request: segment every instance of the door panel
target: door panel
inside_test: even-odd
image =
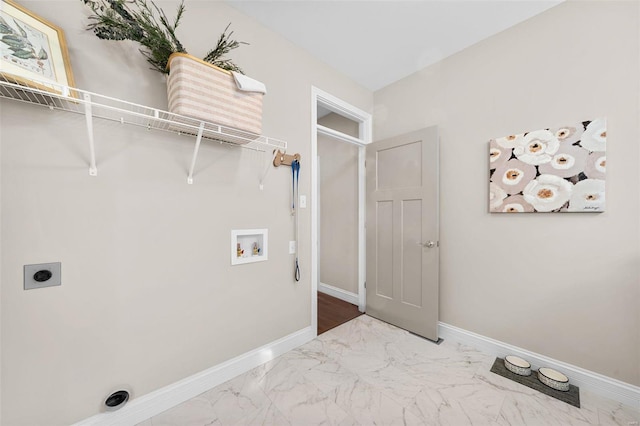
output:
[[[402,263],[401,288],[401,298],[402,302],[418,307],[422,307],[422,248],[420,242],[416,240],[416,236],[422,235],[422,200],[402,200],[402,251],[401,255]]]
[[[376,182],[377,180],[377,190],[392,189],[420,186],[422,181],[422,166],[421,162],[422,154],[422,146],[420,142],[413,142],[383,149],[377,152],[377,163],[379,166]]]
[[[437,127],[431,127],[420,131],[369,144],[367,151],[367,314],[433,340],[437,340],[438,308],[438,258],[439,254],[438,239],[438,138]]]
[[[377,218],[380,225],[376,229],[376,239],[377,243],[376,248],[378,261],[376,264],[376,275],[381,278],[377,282],[376,291],[376,295],[392,299],[393,297],[393,251],[392,247],[393,241],[393,203],[390,201],[381,201],[376,204],[377,208]]]

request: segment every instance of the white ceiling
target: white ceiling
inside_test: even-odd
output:
[[[558,4],[564,0],[456,0],[388,1],[276,0],[226,0],[234,7],[257,20],[266,26],[369,89],[375,91],[482,40],[519,23]]]

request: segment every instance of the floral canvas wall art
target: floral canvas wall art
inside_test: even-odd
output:
[[[539,130],[490,140],[490,186],[489,197],[490,211],[498,213],[541,212],[603,212],[605,208],[606,144],[606,119],[602,118],[561,127]]]

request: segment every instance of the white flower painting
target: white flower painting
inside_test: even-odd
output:
[[[561,212],[603,212],[605,207],[606,143],[606,119],[597,119],[554,128],[539,130],[490,140],[490,211],[498,213]]]

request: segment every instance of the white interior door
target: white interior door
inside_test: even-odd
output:
[[[366,168],[367,172],[367,260],[366,313],[374,317],[435,341],[438,339],[439,254],[438,135],[436,126],[408,134],[373,143],[367,146]]]

